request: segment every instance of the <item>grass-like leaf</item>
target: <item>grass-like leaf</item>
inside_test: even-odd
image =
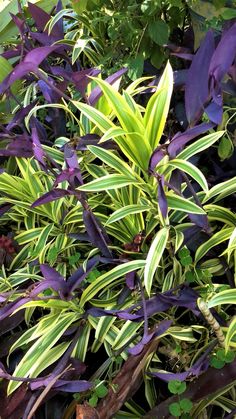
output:
[[[156,270],[159,265],[161,259],[163,254],[166,247],[167,242],[169,233],[169,229],[165,227],[158,232],[153,241],[150,248],[147,256],[145,269],[144,272],[144,282],[148,295],[150,295],[153,281],[153,278]]]

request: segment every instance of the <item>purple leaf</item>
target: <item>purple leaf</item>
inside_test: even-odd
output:
[[[3,94],[16,80],[20,79],[24,76],[30,72],[34,70],[35,67],[34,67],[33,63],[27,62],[28,63],[24,63],[23,60],[21,63],[17,65],[14,69],[0,84],[0,94]]]
[[[28,2],[28,7],[29,11],[35,22],[36,26],[36,27],[39,31],[43,32],[46,25],[49,20],[50,20],[51,16],[42,9],[35,4]]]
[[[8,203],[0,205],[0,217],[10,210],[13,204],[9,204]]]
[[[15,310],[31,300],[31,298],[30,297],[26,297],[24,298],[19,298],[13,302],[9,303],[2,308],[0,310],[0,321],[1,321],[12,314]]]
[[[173,321],[165,320],[159,323],[156,329],[152,332],[144,335],[142,339],[138,344],[131,348],[130,347],[128,352],[133,355],[137,355],[143,350],[144,346],[148,343],[155,337],[155,338],[161,335],[166,332],[171,325]]]
[[[59,46],[57,45],[53,46],[51,46],[39,47],[32,50],[25,56],[23,62],[26,63],[31,63],[33,64],[35,69],[40,65],[45,58],[53,52],[58,49]]]
[[[20,110],[16,112],[13,118],[9,124],[7,125],[7,129],[10,130],[15,126],[19,125],[29,113],[33,108],[36,104],[37,101],[35,100],[30,104],[25,107],[21,108]]]
[[[179,88],[185,85],[186,83],[186,82],[188,71],[187,69],[181,69],[183,70],[178,70],[173,72],[174,80],[174,87],[177,88],[177,87]]]
[[[53,389],[57,389],[59,391],[69,392],[76,393],[83,392],[89,390],[93,385],[94,384],[87,382],[89,381],[81,380],[73,380],[75,381],[61,380],[60,379],[56,381],[56,382],[52,387]],[[35,390],[41,388],[41,387],[45,387],[52,381],[52,377],[50,380],[46,379],[43,380],[43,379],[39,381],[31,382],[30,386],[31,390]]]
[[[193,366],[186,371],[181,373],[161,373],[163,372],[157,373],[150,373],[149,375],[160,378],[161,379],[168,382],[172,380],[176,380],[183,381],[187,379],[188,378],[197,377],[203,373],[208,369],[209,365],[208,355],[212,350],[215,345],[215,342],[208,347],[208,348]]]
[[[81,283],[94,268],[98,263],[99,262],[99,258],[96,256],[87,261],[86,268],[85,272],[83,267],[79,267],[68,279],[67,281],[68,289],[70,293],[74,291]]]
[[[36,126],[33,126],[32,129],[32,146],[33,152],[35,159],[39,162],[41,167],[45,170],[46,169],[45,158],[45,154],[42,147],[41,143],[39,139],[38,131]]]
[[[207,215],[193,214],[188,214],[188,215],[190,219],[194,224],[202,229],[207,232],[209,232],[209,228],[210,229],[208,220]]]
[[[203,123],[201,124],[196,126],[192,128],[187,129],[185,132],[176,134],[171,141],[169,146],[168,147],[168,152],[171,158],[175,158],[176,156],[189,141],[195,138],[199,135],[211,129],[214,125],[213,123]]]
[[[54,181],[54,186],[56,186],[61,182],[66,181],[64,180],[68,181],[72,189],[73,189],[83,184],[83,180],[81,174],[78,162],[78,158],[75,150],[68,144],[67,143],[64,147],[64,153],[66,165],[67,165],[67,169],[63,170],[56,178],[55,183]]]
[[[208,83],[208,76],[210,65],[211,59],[213,55],[214,51],[214,39],[213,32],[209,31],[202,42],[199,49],[193,58],[191,65],[189,69],[186,82],[185,95],[185,105],[187,118],[189,123],[192,124],[196,122],[201,116],[204,110],[204,106],[207,101],[209,96]]]
[[[195,315],[199,315],[200,312],[197,306],[197,298],[200,296],[192,289],[188,285],[183,285],[175,289],[172,289],[164,293],[160,293],[153,297],[145,301],[146,309],[146,313],[147,317],[150,317],[157,313],[166,311],[172,307],[184,307],[190,309]],[[137,310],[137,307],[141,305],[141,302],[133,306],[132,306],[125,310],[108,310],[100,311],[100,309],[97,311],[93,309],[88,310],[89,314],[96,316],[105,315],[109,315],[116,316],[122,319],[134,321],[142,321],[144,318],[144,307]],[[135,310],[135,315],[130,312],[133,310]]]
[[[185,53],[171,53],[171,55],[176,56],[183,59],[188,61],[192,61],[194,56],[193,54]]]
[[[88,77],[91,76],[97,76],[100,72],[100,70],[92,68],[93,69],[87,69],[79,71],[74,71],[62,68],[63,67],[53,66],[55,67],[51,67],[51,71],[54,75],[63,77],[64,79],[65,80],[69,82],[74,84],[83,97],[85,97],[85,93],[87,86],[91,81],[92,80]]]
[[[58,93],[53,90],[45,81],[41,80],[39,80],[37,84],[47,102],[50,103],[55,103],[59,101],[61,97]],[[50,83],[54,83],[52,79],[48,77],[48,80],[50,80]]]
[[[175,290],[170,290],[162,294],[158,294],[146,301],[146,305],[147,315],[149,317],[157,313],[165,311],[172,307],[184,307],[192,310],[195,314],[199,314],[196,301],[197,302],[198,294],[188,286],[184,286],[176,292]],[[124,319],[137,320],[142,320],[144,315],[143,308],[139,308],[141,309],[135,311],[135,314],[130,314],[127,310],[115,312],[117,316]],[[128,310],[131,311],[132,307]],[[112,314],[112,311],[109,312]]]
[[[221,105],[213,101],[205,108],[205,111],[208,117],[213,123],[218,125],[221,124],[223,115],[223,103],[222,101]],[[220,97],[221,98],[222,98],[221,94]]]
[[[158,163],[164,158],[167,152],[166,149],[167,148],[162,146],[164,145],[160,146],[158,146],[154,151],[150,159],[149,164],[149,171],[153,172]]]
[[[21,52],[21,45],[18,45],[16,46],[11,50],[6,51],[1,54],[0,55],[5,58],[8,59],[14,58],[20,56]]]
[[[131,290],[134,290],[135,289],[137,280],[136,275],[136,271],[132,271],[130,272],[125,275],[125,279],[127,287]]]
[[[0,85],[0,94],[4,93],[16,80],[20,79],[26,75],[30,72],[37,72],[38,67],[47,56],[59,48],[58,44],[57,46],[48,46],[36,48],[31,51],[27,53],[22,62],[17,65],[12,71],[3,81]]]
[[[35,201],[31,206],[33,208],[38,206],[43,205],[56,200],[64,197],[70,195],[75,195],[76,193],[72,191],[58,188],[59,189],[55,189],[46,193]]]
[[[84,242],[88,242],[90,241],[89,236],[87,233],[69,233],[69,235],[68,236],[76,240],[82,241],[82,242],[86,241]]]
[[[236,22],[228,31],[224,32],[222,37],[212,57],[209,69],[210,84],[213,89],[214,85],[219,83],[227,72],[229,71],[230,67],[233,62],[235,58],[236,52]]]
[[[101,251],[104,256],[112,258],[112,254],[108,247],[109,238],[108,237],[104,229],[99,222],[92,212],[92,211],[88,209],[84,209],[83,214],[83,219],[85,227],[90,239],[91,243],[95,246]]]
[[[24,319],[24,310],[22,310],[12,315],[7,317],[1,321],[1,323],[0,336],[13,329],[17,327]]]
[[[68,286],[63,276],[58,273],[55,269],[46,264],[41,264],[40,267],[42,273],[45,279],[45,281],[43,281],[33,289],[33,290],[30,294],[31,298],[36,296],[43,291],[49,288],[51,288],[59,293],[60,297],[63,299],[69,300],[67,299],[72,296],[70,294],[68,291]]]
[[[79,169],[78,158],[76,153],[74,149],[68,144],[66,144],[64,148],[64,152],[65,160],[66,163],[68,168],[71,169]]]
[[[91,106],[95,106],[95,105],[99,99],[102,95],[102,90],[97,86],[92,90],[90,95],[88,99],[89,103]],[[113,85],[123,74],[127,72],[128,69],[126,68],[122,68],[113,74],[109,76],[104,80],[111,85]]]
[[[78,150],[82,151],[87,150],[87,146],[89,145],[93,145],[106,149],[116,149],[117,147],[116,143],[112,140],[109,140],[105,142],[100,144],[99,142],[101,138],[101,137],[96,134],[87,134],[79,138],[78,143],[76,146],[76,150]]]
[[[24,29],[25,23],[25,21],[16,16],[11,13],[10,14],[13,22],[14,22],[18,29],[21,36],[22,37],[24,36],[25,28]]]
[[[87,69],[76,72],[73,72],[70,77],[70,79],[75,85],[75,86],[84,98],[85,96],[85,92],[88,85],[91,81],[92,80],[88,77],[91,76],[97,76],[100,72],[100,70],[96,69]]]
[[[165,219],[167,215],[168,211],[168,207],[167,200],[164,190],[164,176],[160,176],[159,178],[158,176],[158,204],[163,217]]]
[[[37,28],[40,32],[44,32],[45,27],[47,23],[51,18],[51,16],[42,9],[40,8],[35,4],[28,2],[28,6],[30,13],[34,20]],[[51,32],[51,36],[55,38],[55,40],[54,41],[63,39],[64,37],[62,22],[61,18],[60,21],[55,24]]]

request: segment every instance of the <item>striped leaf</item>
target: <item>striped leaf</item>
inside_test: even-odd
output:
[[[69,327],[72,322],[76,320],[76,314],[72,313],[65,313],[59,317],[57,323],[54,323],[52,329],[47,329],[47,333],[44,333],[30,348],[21,360],[14,371],[13,375],[17,377],[32,377],[34,373],[39,366],[49,355],[50,350],[57,342],[63,334]],[[16,382],[10,381],[8,388],[8,395],[9,395],[20,386],[21,382]]]
[[[236,192],[236,177],[232,177],[234,178],[228,180],[228,181],[223,182],[216,185],[212,188],[209,191],[206,196],[204,200],[204,202],[206,202],[215,197],[218,197],[215,199],[215,203],[216,202]]]
[[[225,340],[225,345],[226,351],[228,350],[231,344],[231,342],[236,335],[236,317],[234,317],[228,328]],[[236,301],[236,296],[235,299]]]
[[[131,110],[127,102],[123,96],[110,84],[103,80],[98,78],[94,79],[101,89],[104,95],[108,101],[112,108],[114,113],[118,119],[120,124],[125,131],[130,132],[136,131],[141,134],[145,133],[144,132],[144,126]]]
[[[153,151],[158,145],[163,132],[169,110],[170,103],[173,87],[173,73],[169,61],[166,66],[165,70],[159,82],[156,93],[152,95],[147,105],[147,106],[144,118],[145,130],[145,137],[150,145]]]
[[[223,229],[215,234],[206,242],[199,246],[196,252],[195,257],[195,263],[196,263],[211,249],[221,243],[229,239],[234,229],[230,227],[231,228],[227,228]]]
[[[128,205],[125,207],[117,210],[111,215],[106,224],[111,224],[128,216],[132,214],[142,213],[142,212],[146,211],[150,211],[150,207],[149,206],[139,205],[131,204],[133,205]]]
[[[91,284],[86,288],[81,297],[80,304],[81,307],[98,293],[111,283],[117,279],[122,277],[129,272],[143,268],[145,265],[145,260],[135,260],[123,264],[114,268],[108,272],[100,276]]]
[[[173,159],[168,162],[167,167],[171,166],[184,172],[191,176],[202,188],[206,193],[208,190],[208,185],[204,175],[203,174],[196,166],[191,163],[184,160],[177,159]]]
[[[88,146],[87,148],[97,157],[102,161],[119,172],[123,175],[129,177],[134,177],[134,181],[135,179],[135,175],[136,175],[132,170],[130,166],[119,158],[117,155],[110,151],[104,149],[100,147],[92,146]],[[141,178],[140,181],[142,181]]]
[[[169,234],[169,229],[165,227],[165,228],[161,229],[156,235],[152,243],[147,256],[145,268],[144,273],[144,281],[145,287],[149,296],[150,296],[153,280],[154,275],[159,264],[163,254],[166,247],[167,242]]]
[[[210,221],[215,221],[213,220],[224,222],[222,223],[227,224],[231,226],[236,226],[236,217],[234,213],[228,209],[214,204],[210,204],[208,205],[204,205],[204,210],[205,210]]]
[[[94,180],[78,188],[80,191],[91,192],[96,192],[105,191],[111,189],[117,189],[131,184],[138,183],[138,181],[133,179],[131,176],[126,176],[119,174],[110,174],[112,175],[107,175],[100,178]]]
[[[179,159],[186,160],[195,155],[207,149],[215,143],[224,133],[224,131],[218,131],[203,137],[187,147],[177,155],[178,160]]]
[[[205,214],[205,211],[200,207],[194,203],[189,200],[177,195],[174,195],[171,191],[166,194],[168,205],[168,207],[172,209],[177,210],[188,213],[197,214]]]
[[[236,289],[228,289],[230,290],[225,290],[218,293],[207,302],[208,308],[216,307],[217,306],[223,304],[236,304]]]

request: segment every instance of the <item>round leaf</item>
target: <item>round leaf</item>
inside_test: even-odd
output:
[[[161,46],[167,43],[168,42],[169,32],[169,28],[167,24],[162,20],[158,20],[154,22],[151,22],[148,26],[148,32],[151,39],[157,44]]]

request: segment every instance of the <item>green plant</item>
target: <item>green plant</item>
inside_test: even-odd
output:
[[[163,46],[167,44],[173,33],[178,27],[180,32],[185,24],[188,16],[187,7],[184,3],[178,0],[173,0],[170,2],[162,2],[150,0],[130,0],[128,6],[125,1],[96,0],[88,2],[71,2],[72,9],[65,9],[59,14],[64,16],[67,21],[68,29],[65,40],[69,45],[73,46],[73,60],[80,58],[84,65],[88,62],[96,65],[100,65],[108,73],[113,72],[127,64],[129,68],[129,76],[133,81],[142,75],[145,60],[150,60],[153,66],[157,68],[161,67],[167,57],[167,53]],[[50,22],[50,30],[58,19],[59,13]]]
[[[193,406],[192,401],[186,398],[179,398],[178,402],[174,402],[170,404],[169,409],[170,413],[174,416],[183,418],[185,416],[181,414],[186,414],[190,413]],[[168,383],[168,388],[171,393],[179,396],[180,395],[185,392],[186,388],[186,383],[177,380],[173,380]]]
[[[218,349],[215,354],[216,355],[212,356],[210,362],[212,367],[219,369],[221,369],[227,363],[232,363],[235,357],[235,353],[231,351],[226,352],[224,349]]]

